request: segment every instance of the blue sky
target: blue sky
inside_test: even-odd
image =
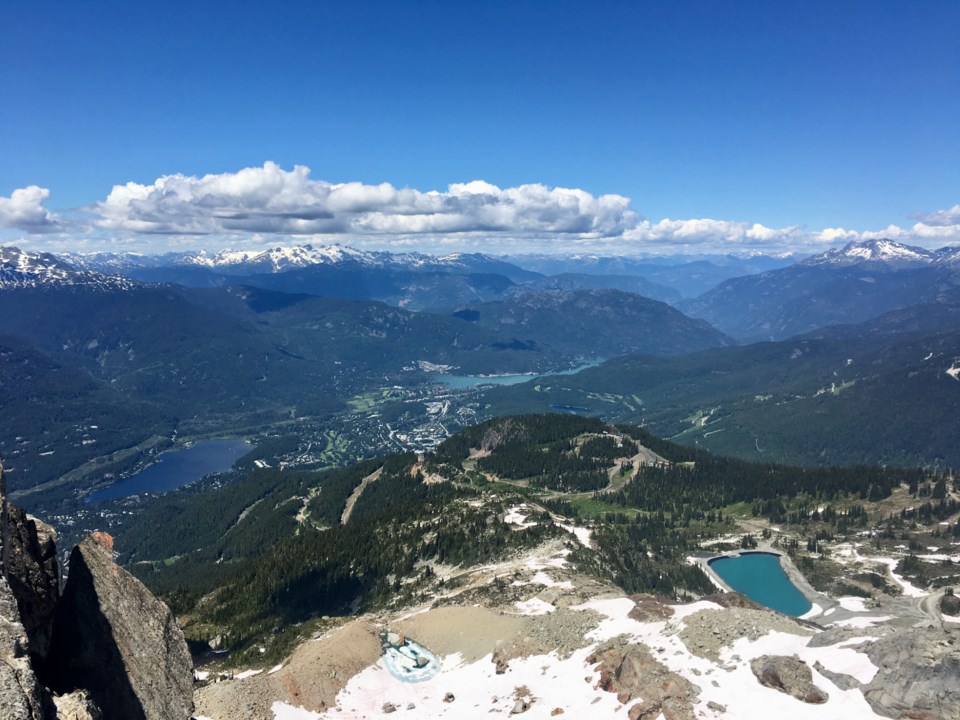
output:
[[[36,247],[197,247],[331,240],[363,246],[547,251],[579,247],[624,252],[804,248],[882,234],[933,247],[960,242],[960,4],[952,0],[908,2],[450,2],[164,2],[91,2],[6,2],[0,12],[0,239]],[[331,205],[330,187],[357,182],[347,204]],[[382,183],[420,193],[413,199],[375,190]],[[124,197],[111,190],[129,182],[145,187]],[[260,169],[246,174],[239,190],[230,180],[244,168]],[[158,179],[180,175],[175,191]],[[479,180],[468,192],[449,188]],[[202,177],[223,176],[213,189]]]

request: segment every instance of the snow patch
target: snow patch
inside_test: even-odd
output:
[[[557,587],[566,590],[573,590],[575,585],[570,581],[554,581],[551,577],[541,570],[536,573],[530,580],[530,582],[543,585],[547,587]]]
[[[536,526],[537,522],[527,522],[527,516],[520,512],[528,507],[525,505],[521,505],[510,508],[504,516],[504,523],[515,525],[522,529]]]
[[[891,616],[867,616],[865,617],[857,617],[835,621],[830,626],[856,628],[867,628],[892,619]]]
[[[274,716],[274,720],[319,720],[322,716],[318,713],[310,711],[281,702],[274,702],[271,707]]]
[[[925,597],[927,593],[913,585],[911,583],[895,573],[894,570],[899,562],[895,559],[889,558],[873,558],[872,560],[877,563],[887,565],[890,571],[890,575],[896,584],[900,586],[905,596],[912,597]]]
[[[571,525],[561,524],[560,527],[568,532],[574,534],[580,543],[586,547],[591,548],[591,540],[592,532],[588,529]]]
[[[554,606],[538,598],[535,597],[525,601],[519,601],[513,604],[518,609],[518,614],[525,615],[542,615],[551,613],[556,609]]]
[[[812,608],[805,613],[799,616],[800,619],[807,619],[815,617],[819,615],[823,612],[823,608],[816,603],[812,603]]]
[[[866,604],[864,598],[854,597],[841,597],[836,600],[843,609],[852,612],[866,612],[867,610]]]

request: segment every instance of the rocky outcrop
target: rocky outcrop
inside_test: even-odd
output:
[[[694,706],[700,692],[697,687],[653,658],[646,646],[627,643],[621,639],[616,639],[597,648],[586,660],[591,664],[597,664],[600,675],[599,688],[616,693],[619,701],[624,704],[640,699],[628,711],[628,720],[653,720],[661,715],[667,720],[695,720]]]
[[[691,653],[719,664],[725,664],[721,657],[723,650],[731,646],[742,637],[756,640],[774,631],[800,635],[811,635],[812,631],[799,624],[796,620],[765,609],[754,609],[748,604],[742,605],[734,598],[735,604],[723,609],[704,609],[685,617],[681,629],[677,634]]]
[[[112,539],[106,534],[95,534],[79,544],[71,553],[68,582],[55,617],[53,640],[45,676],[54,690],[65,693],[81,688],[88,690],[95,704],[103,710],[103,720],[186,720],[193,712],[193,682],[192,661],[181,629],[167,606],[153,596],[138,580],[115,564],[112,558]]]
[[[56,554],[56,534],[52,527],[28,515],[18,508],[6,503],[7,528],[6,535],[9,545],[4,555],[9,565],[6,574],[11,591],[16,599],[21,621],[28,638],[30,654],[36,662],[45,658],[50,645],[54,613],[59,599],[59,569]]]
[[[56,720],[103,720],[103,715],[86,690],[79,690],[71,693],[53,698],[56,709]]]
[[[45,720],[48,716],[45,712],[44,694],[31,665],[28,649],[28,639],[20,619],[16,601],[4,577],[0,574],[0,718],[12,720]]]
[[[938,630],[913,628],[888,635],[867,646],[864,651],[879,669],[871,682],[863,688],[864,695],[876,713],[891,718],[917,720],[960,720],[960,651],[954,638]]]
[[[808,665],[797,657],[777,656],[761,656],[751,661],[751,669],[762,685],[778,690],[806,703],[813,704],[824,704],[829,698],[828,694],[813,684],[811,671]]]

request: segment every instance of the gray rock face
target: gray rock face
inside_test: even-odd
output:
[[[43,692],[30,663],[27,635],[20,621],[17,603],[5,579],[0,574],[0,720],[44,720],[46,716],[44,711]]]
[[[102,709],[104,720],[187,720],[193,712],[193,675],[191,658],[181,629],[167,606],[153,596],[138,580],[115,564],[112,558],[112,539],[107,535],[97,533],[83,541],[71,554],[69,580],[57,610],[47,675],[51,688],[64,693],[80,688],[86,689],[97,706]]]
[[[17,601],[21,621],[28,637],[30,654],[37,661],[45,658],[50,645],[54,613],[59,599],[59,570],[56,554],[56,533],[51,527],[6,503],[8,549],[4,554],[9,564],[7,575],[10,588]]]
[[[821,704],[827,702],[829,695],[812,683],[812,672],[805,662],[796,657],[776,656],[763,656],[752,660],[751,669],[760,682],[765,686],[776,689],[806,703],[815,704]]]
[[[883,637],[866,648],[867,654],[879,669],[873,680],[863,688],[864,695],[875,712],[890,718],[917,720],[960,720],[960,646],[952,633],[946,635],[939,630],[913,628]]]
[[[86,690],[79,690],[65,695],[54,697],[54,701],[57,713],[56,720],[103,720],[103,715]]]

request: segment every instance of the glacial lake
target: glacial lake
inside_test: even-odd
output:
[[[218,439],[201,441],[182,449],[163,452],[158,456],[157,461],[129,478],[119,480],[110,486],[91,493],[86,500],[87,504],[126,497],[146,492],[162,493],[196,481],[208,474],[228,470],[240,458],[252,450],[252,445],[241,439]]]
[[[790,580],[780,565],[779,556],[770,553],[758,552],[748,552],[738,556],[717,558],[709,562],[710,568],[732,588],[760,604],[791,616],[802,616],[811,609],[812,605]]]
[[[453,389],[468,389],[484,385],[512,385],[546,377],[576,374],[585,369],[600,365],[605,359],[597,359],[567,370],[549,372],[541,374],[530,373],[524,374],[486,375],[456,375],[440,373],[433,373],[429,376],[432,381],[444,384]]]

